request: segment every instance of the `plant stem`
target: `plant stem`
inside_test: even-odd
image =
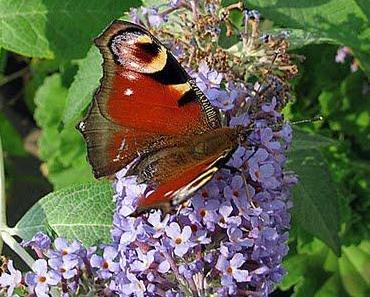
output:
[[[13,80],[21,77],[28,71],[28,67],[25,67],[11,74],[6,76],[1,80],[0,81],[0,87],[8,83]]]
[[[4,163],[3,156],[1,137],[0,138],[0,236],[0,254],[2,251],[4,241],[5,242],[31,269],[34,260],[24,249],[10,234],[14,231],[7,226],[6,211],[5,183]]]
[[[0,228],[2,228],[7,227],[6,216],[6,206],[5,187],[5,181],[4,166],[3,153],[2,149],[1,136],[0,138]],[[2,252],[3,246],[3,241],[1,237],[0,238],[0,253]]]
[[[34,262],[34,260],[24,249],[9,233],[5,231],[1,231],[1,236],[4,241],[20,258],[21,258],[31,269]]]

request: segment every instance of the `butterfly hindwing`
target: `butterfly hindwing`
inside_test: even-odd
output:
[[[221,166],[227,161],[230,156],[238,146],[237,137],[238,131],[231,128],[221,128],[202,134],[176,140],[176,146],[165,148],[144,157],[128,171],[128,175],[137,175],[139,182],[146,182],[151,186],[155,183],[155,191],[139,201],[138,208],[139,212],[147,208],[158,207],[168,209],[167,205],[175,205],[180,203],[209,181]]]

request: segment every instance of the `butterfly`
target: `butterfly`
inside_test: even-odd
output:
[[[94,41],[103,56],[103,75],[100,86],[94,96],[86,117],[81,121],[78,127],[86,141],[88,158],[96,178],[112,175],[132,163],[126,175],[136,175],[138,182],[149,184],[154,190],[139,199],[137,212],[141,212],[153,208],[161,208],[166,210],[185,201],[196,191],[208,182],[221,167],[226,163],[245,137],[246,128],[241,126],[233,127],[222,127],[219,114],[206,97],[168,49],[155,37],[143,27],[126,21],[116,20]]]

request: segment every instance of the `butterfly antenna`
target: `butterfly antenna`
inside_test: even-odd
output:
[[[319,115],[320,116],[315,116],[314,118],[310,119],[306,119],[290,122],[288,122],[292,125],[298,125],[302,124],[311,123],[319,121],[323,121],[324,119],[323,117]]]
[[[324,119],[324,117],[320,116],[316,116],[310,119],[306,119],[295,121],[290,122],[288,121],[276,124],[269,126],[270,128],[274,130],[274,129],[281,128],[285,123],[289,123],[291,125],[299,125],[303,124],[312,123],[325,120]]]

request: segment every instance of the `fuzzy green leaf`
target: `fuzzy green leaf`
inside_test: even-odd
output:
[[[332,139],[319,135],[312,134],[300,129],[294,127],[294,131],[293,135],[294,135],[292,146],[290,151],[295,151],[313,149],[318,149],[326,147],[335,143]]]
[[[299,253],[288,257],[284,260],[284,266],[288,272],[281,284],[278,286],[283,290],[288,290],[294,286],[294,290],[293,297],[362,297],[369,296],[370,290],[370,273],[369,269],[370,257],[370,241],[363,240],[358,246],[354,245],[346,247],[342,246],[342,257],[336,257],[319,239],[315,239],[296,251]]]
[[[63,120],[64,124],[69,124],[79,117],[81,117],[81,113],[88,105],[91,102],[93,94],[99,85],[99,81],[102,75],[102,58],[100,54],[98,49],[94,46],[92,46],[89,51],[85,59],[80,62],[79,69],[70,88],[69,87],[66,105],[63,116]]]
[[[369,246],[369,242],[364,241],[360,246],[351,246],[343,248],[343,256],[339,260],[339,268],[341,279],[346,290],[350,292],[351,296],[357,296],[361,297],[370,296],[370,254],[369,250],[363,249],[366,245],[367,249]]]
[[[294,292],[291,296],[298,297],[311,297],[315,296],[315,292],[321,288],[325,283],[330,274],[324,270],[322,268],[329,252],[328,248],[321,242],[316,240],[309,244],[311,251],[301,254],[297,254],[287,257],[284,261],[284,266],[288,272],[280,286],[281,289],[286,290],[294,286]]]
[[[99,243],[106,243],[110,242],[110,230],[112,226],[112,216],[114,205],[112,201],[113,193],[111,184],[106,182],[101,182],[97,183],[89,183],[70,187],[49,194],[37,202],[21,219],[15,227],[15,231],[21,238],[26,240],[31,238],[36,232],[41,231],[47,233],[51,231],[58,236],[63,236],[70,240],[79,240],[86,246],[90,246]]]
[[[288,155],[287,167],[295,172],[299,177],[299,182],[293,189],[294,200],[293,217],[300,226],[306,231],[324,241],[336,254],[340,254],[340,244],[338,234],[340,225],[339,200],[337,190],[335,185],[331,179],[328,166],[319,148],[329,144],[331,140],[326,140],[322,137],[317,137],[299,132],[295,136],[293,145]]]
[[[55,74],[46,78],[43,84],[36,93],[35,99],[36,107],[35,116],[37,123],[42,129],[42,135],[39,141],[40,155],[41,159],[46,162],[47,168],[46,174],[48,178],[53,184],[55,188],[61,188],[72,184],[81,183],[93,180],[91,169],[86,160],[86,150],[84,142],[81,136],[72,124],[61,129],[61,123],[67,95],[67,89],[63,86],[60,74]]]
[[[48,58],[56,57],[65,60],[76,58],[81,58],[85,56],[91,44],[91,40],[99,34],[113,19],[118,18],[131,7],[140,5],[141,2],[137,0],[122,0],[118,1],[112,0],[101,1],[97,0],[64,1],[54,0],[42,1],[44,0],[0,0],[0,46],[26,56]]]

